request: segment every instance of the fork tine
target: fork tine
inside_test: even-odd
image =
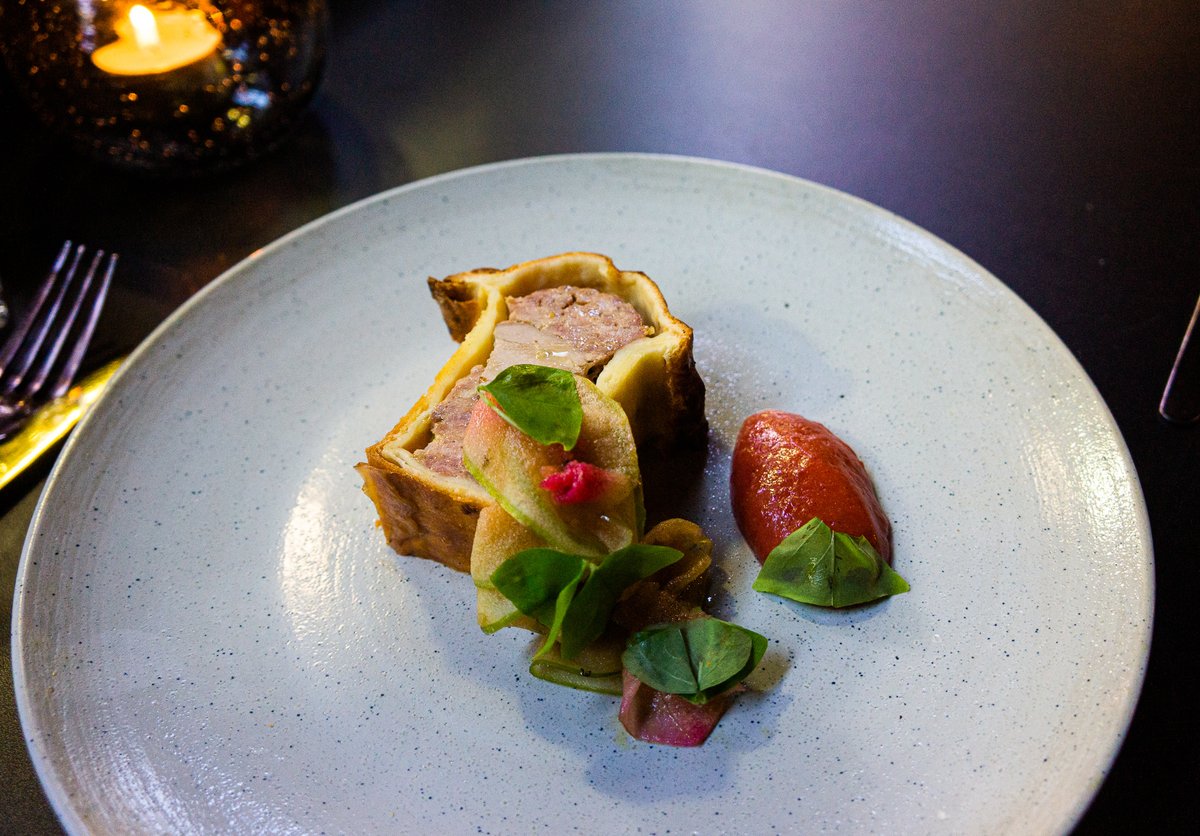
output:
[[[4,374],[19,350],[57,280],[72,246],[72,242],[68,240],[63,245],[45,280],[39,288],[28,309],[15,326],[0,352],[0,375]],[[75,270],[82,252],[78,251],[71,267],[71,273]]]
[[[46,379],[46,375],[40,371],[41,379],[35,379],[25,383],[26,376],[38,361],[46,359],[53,363],[58,349],[53,343],[48,355],[42,353],[42,346],[52,333],[64,331],[72,326],[69,319],[65,325],[58,324],[62,303],[71,287],[86,247],[79,245],[64,278],[54,291],[54,296],[41,319],[36,321],[20,350],[13,368],[0,390],[0,397],[11,397],[19,388],[23,392],[19,399],[27,399],[35,395]],[[46,369],[47,363],[42,362],[41,369]]]
[[[59,292],[54,310],[47,322],[46,336],[54,335],[48,347],[43,344],[35,360],[35,367],[25,385],[25,398],[31,398],[40,393],[71,332],[83,303],[94,280],[99,266],[105,254],[101,249],[94,254],[86,274],[72,291],[73,295],[69,301],[66,295],[71,282],[65,282]],[[57,316],[64,302],[68,305],[60,322]]]
[[[103,277],[91,301],[86,319],[80,329],[71,352],[61,371],[57,382],[48,395],[50,399],[61,397],[70,387],[78,370],[92,337],[106,298],[109,287],[118,262],[118,255],[112,252],[109,256]],[[104,253],[99,251],[92,265],[87,281],[90,284],[96,268]],[[72,316],[72,321],[86,294],[86,289],[80,295]],[[67,336],[65,327],[61,337]]]

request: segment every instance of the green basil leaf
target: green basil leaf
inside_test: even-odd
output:
[[[647,685],[661,692],[687,695],[698,693],[699,688],[682,631],[678,625],[666,625],[642,631],[634,635],[621,658],[625,669]]]
[[[723,623],[713,619],[700,619],[695,626],[687,635],[689,654],[695,662],[697,683],[700,692],[717,687],[736,675],[744,667],[752,652],[752,642],[748,631],[723,629]]]
[[[562,627],[561,652],[564,659],[572,659],[585,647],[603,634],[615,605],[622,594],[628,587],[682,558],[682,551],[663,546],[634,544],[611,553],[597,566],[593,567],[590,574],[569,607]]]
[[[820,519],[814,518],[782,541],[767,557],[753,585],[754,590],[805,603],[838,608],[860,604],[908,591],[910,587],[878,554],[864,537],[853,538],[842,533],[835,533]]]
[[[539,659],[547,654],[551,650],[558,639],[563,621],[568,610],[578,584],[583,575],[584,570],[582,566],[579,573],[573,581],[562,589],[556,599],[553,619],[549,627],[545,642],[533,658],[535,660]]]
[[[686,634],[690,653],[697,670],[697,682],[701,689],[700,694],[689,698],[694,702],[702,703],[741,682],[757,667],[767,648],[767,640],[764,636],[742,627],[712,618],[689,621]]]
[[[744,628],[709,616],[680,623],[657,626],[640,632],[633,637],[622,658],[627,670],[647,685],[662,692],[677,694],[693,702],[701,704],[731,688],[746,678],[759,663],[767,648],[767,638]]]
[[[881,558],[865,537],[854,538],[840,532],[835,534],[836,582],[833,588],[834,607],[850,606],[909,591],[910,585]]]
[[[754,590],[822,606],[832,606],[832,579],[834,572],[833,531],[818,518],[814,518],[788,536],[769,554],[753,584]]]
[[[536,619],[548,628],[547,638],[534,658],[538,658],[547,653],[557,639],[566,613],[588,564],[584,558],[547,548],[534,548],[518,552],[499,566],[491,576],[490,581],[522,612]]]
[[[529,364],[519,364],[504,369],[489,382],[478,387],[479,391],[487,393],[485,400],[503,419],[541,444],[560,444],[566,450],[572,449],[576,443],[582,426],[582,408],[574,377],[569,371]]]

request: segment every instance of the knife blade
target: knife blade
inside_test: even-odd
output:
[[[120,358],[109,363],[93,372],[74,385],[61,397],[46,403],[33,412],[26,424],[14,435],[0,444],[0,489],[8,484],[56,444],[63,439],[100,395],[125,358]]]
[[[1162,417],[1174,423],[1187,424],[1200,420],[1200,338],[1194,338],[1200,319],[1200,298],[1198,298],[1167,381],[1159,406],[1159,412]]]

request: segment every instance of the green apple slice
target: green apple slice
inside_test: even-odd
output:
[[[623,666],[621,658],[623,643],[602,638],[584,649],[570,662],[561,659],[558,646],[554,648],[545,655],[531,662],[530,673],[536,677],[553,683],[581,690],[617,695],[622,693],[622,672]]]
[[[511,601],[496,589],[490,580],[491,576],[500,565],[512,555],[526,549],[544,546],[544,542],[531,531],[516,521],[501,506],[493,505],[482,508],[478,521],[470,561],[471,575],[477,590],[477,620],[484,632],[491,633],[509,625],[522,626],[535,631],[540,629],[535,620],[522,614]]]
[[[542,445],[503,419],[483,399],[473,410],[463,443],[464,463],[469,472],[509,515],[553,548],[596,560],[639,539],[644,516],[637,453],[628,421],[620,406],[584,377],[575,376],[583,414],[579,438],[569,455],[558,444]],[[596,500],[569,504],[557,504],[550,492],[540,487],[546,473],[559,469],[571,457],[613,473],[616,486]]]

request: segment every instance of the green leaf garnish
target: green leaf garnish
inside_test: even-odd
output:
[[[753,631],[709,616],[678,623],[651,627],[634,635],[622,657],[626,669],[644,683],[657,691],[680,695],[694,703],[702,704],[728,690],[746,678],[757,666],[767,648],[767,638]]]
[[[530,364],[519,364],[504,369],[489,382],[478,387],[479,391],[488,394],[484,399],[494,411],[510,424],[543,445],[560,444],[566,450],[571,450],[577,442],[582,425],[582,408],[574,377],[569,371]]]
[[[609,554],[596,566],[583,557],[547,548],[528,549],[515,554],[498,567],[490,580],[521,612],[534,618],[549,629],[546,641],[535,655],[535,661],[546,655],[556,640],[561,640],[561,659],[571,660],[585,647],[603,634],[617,600],[629,586],[680,559],[684,553],[665,546],[634,544]]]
[[[621,595],[628,587],[682,558],[683,552],[669,547],[639,544],[634,544],[611,553],[592,570],[567,610],[562,632],[562,657],[572,660],[580,650],[599,637],[604,632],[614,607]]]
[[[693,657],[696,667],[696,680],[702,692],[717,689],[741,672],[754,651],[752,638],[755,634],[743,628],[731,630],[725,629],[725,623],[715,619],[701,619],[693,627],[688,636],[689,650],[698,646],[704,650]]]
[[[839,532],[834,532],[820,519],[814,518],[782,541],[768,556],[753,585],[753,589],[804,603],[837,608],[850,606],[909,591],[910,585],[882,559],[865,537],[854,538]]]
[[[686,695],[699,693],[700,689],[682,629],[674,624],[639,632],[633,637],[622,658],[626,670],[651,687],[661,692]]]
[[[587,561],[581,557],[546,548],[534,548],[519,552],[501,564],[491,576],[491,581],[521,612],[534,618],[549,628],[545,643],[534,657],[539,658],[549,650],[557,639],[567,608],[586,569]]]

